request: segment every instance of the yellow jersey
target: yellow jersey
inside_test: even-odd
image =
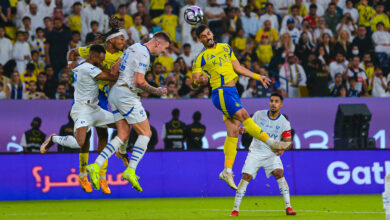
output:
[[[34,73],[30,76],[28,76],[26,72],[21,73],[19,74],[20,78],[20,81],[25,84],[26,91],[29,91],[29,82],[32,81],[38,82],[37,81],[37,77]]]
[[[233,68],[232,61],[238,60],[237,59],[231,47],[227,44],[221,43],[217,43],[215,48],[209,48],[202,51],[198,56],[193,64],[193,73],[202,73],[202,72],[206,73],[210,80],[210,84],[212,89],[216,89],[233,80],[236,81],[238,77]]]
[[[105,58],[103,62],[103,67],[107,69],[111,69],[112,67],[121,56],[122,56],[123,52],[121,51],[119,51],[115,53],[111,53],[107,51],[106,50]],[[90,47],[79,47],[78,50],[80,56],[85,59],[87,58],[89,53]],[[99,80],[99,90],[103,91],[107,93],[108,91],[105,90],[105,88],[109,83],[109,81],[107,81]]]
[[[170,15],[164,14],[160,16],[153,19],[153,23],[154,22],[161,25],[163,31],[167,32],[170,36],[173,42],[176,42],[176,27],[178,26],[178,22],[179,20],[178,16],[171,14],[173,15]]]
[[[370,26],[370,20],[372,17],[376,12],[373,8],[367,5],[361,4],[357,7],[357,9],[359,12],[359,19],[358,24],[361,25],[368,27]]]
[[[172,57],[168,56],[159,56],[154,60],[154,64],[156,63],[160,63],[165,69],[164,75],[165,79],[171,72],[174,66],[174,61]]]
[[[265,30],[266,29],[262,28],[258,30],[256,34],[255,39],[256,42],[260,42],[263,34],[267,34],[269,37],[271,45],[274,42],[279,40],[279,36],[278,31],[273,28],[272,27],[269,31],[265,31]]]
[[[72,14],[68,16],[69,28],[72,31],[79,31],[77,32],[81,33],[81,17],[80,15]]]
[[[129,15],[126,14],[122,17],[121,16],[119,13],[117,13],[114,15],[116,18],[123,18],[124,20],[124,29],[127,30],[132,26],[134,25],[133,20],[133,18]]]
[[[271,44],[265,45],[260,44],[256,50],[256,54],[259,60],[263,63],[270,63],[271,60],[273,56],[273,52]]]
[[[245,50],[246,48],[247,39],[245,38],[238,37],[234,38],[232,42],[232,46],[234,49],[241,50]]]
[[[150,0],[150,6],[151,10],[164,10],[165,5],[167,2],[167,0]]]
[[[377,15],[373,17],[370,21],[371,27],[371,31],[376,33],[377,29],[376,25],[381,22],[384,24],[384,28],[386,29],[390,28],[390,25],[388,16],[386,14],[382,13],[382,14]]]

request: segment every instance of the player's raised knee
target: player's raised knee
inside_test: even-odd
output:
[[[251,175],[247,173],[243,173],[242,179],[248,182],[252,179],[252,175]]]
[[[275,169],[272,173],[276,179],[279,179],[283,177],[283,170],[279,169]]]

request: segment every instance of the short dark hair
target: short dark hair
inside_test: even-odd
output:
[[[164,32],[158,32],[153,35],[153,39],[161,39],[169,43],[170,45],[172,42],[172,41],[168,33]]]
[[[300,10],[299,9],[299,6],[295,4],[291,7],[291,10],[296,9]]]
[[[34,71],[35,69],[35,65],[32,63],[28,63],[26,66],[26,70],[29,70]]]
[[[195,111],[193,115],[193,119],[195,122],[199,122],[201,119],[201,115],[202,117],[201,112],[197,111],[196,112]]]
[[[37,28],[36,29],[36,33],[40,31],[44,32],[44,29],[40,27],[39,27]]]
[[[27,16],[24,16],[22,20],[22,21],[27,20],[27,19],[31,21],[31,18]]]
[[[39,54],[40,53],[36,50],[32,50],[31,53],[31,55],[35,54]]]
[[[316,4],[311,4],[309,7],[309,9],[313,9],[311,8],[316,9],[317,9],[317,8]]]
[[[384,23],[383,22],[379,22],[376,24],[376,28],[377,27],[380,25],[384,26]]]
[[[94,20],[90,22],[90,26],[92,27],[92,25],[98,25],[100,24],[96,21]]]
[[[122,7],[127,7],[126,4],[120,4],[118,8],[119,9],[124,8]]]
[[[275,97],[275,96],[280,98],[283,103],[284,98],[283,97],[280,93],[275,92],[271,94],[270,98]]]
[[[62,86],[61,85],[65,87],[66,87],[66,83],[64,82],[59,82],[57,87],[58,89],[58,86]]]
[[[188,43],[185,43],[183,46],[183,48],[187,47],[191,47],[192,46]]]
[[[90,52],[95,52],[100,54],[101,53],[106,53],[105,49],[102,45],[96,44],[94,46],[93,44],[90,48]]]
[[[333,2],[332,2],[328,4],[328,7],[333,6],[335,6],[337,9],[337,5]]]
[[[355,55],[353,56],[352,56],[351,60],[353,60],[355,58],[359,58],[360,61],[360,56],[356,55]]]
[[[80,32],[78,31],[72,31],[72,36],[76,34],[80,34]]]
[[[177,118],[179,118],[180,112],[181,111],[177,108],[176,108],[172,110],[172,117]]]
[[[209,28],[207,25],[203,24],[201,24],[201,26],[200,24],[196,30],[196,35],[199,39],[200,38],[200,34],[205,30]]]
[[[57,17],[56,17],[52,20],[54,21],[58,20],[62,22],[61,18]]]
[[[82,6],[82,4],[78,1],[76,2],[72,5],[72,7],[79,6],[77,5]]]
[[[168,87],[173,84],[174,85],[176,84],[172,81],[170,81],[169,83],[168,81],[167,87]]]

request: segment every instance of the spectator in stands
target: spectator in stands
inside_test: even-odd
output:
[[[4,75],[4,69],[2,65],[0,63],[0,83],[2,84],[2,88],[0,89],[0,93],[4,94],[4,99],[8,97],[6,97],[6,91],[5,93],[8,84],[11,82],[9,78],[5,76]]]
[[[25,41],[29,43],[33,41],[35,38],[35,30],[32,29],[31,25],[31,21],[30,17],[26,16],[25,16],[22,21],[21,28],[20,26],[19,31],[23,31],[25,35]]]
[[[0,27],[8,25],[11,23],[12,23],[11,15],[11,11],[10,2],[8,1],[2,1],[0,4]]]
[[[350,57],[351,57],[351,48],[352,44],[349,39],[350,37],[348,31],[345,30],[341,30],[338,36],[338,37],[337,41],[333,47],[333,52],[334,54],[339,52]],[[334,56],[333,54],[332,57]]]
[[[202,43],[199,40],[196,34],[196,28],[193,28],[191,31],[191,38],[190,40],[186,42],[181,42],[184,43],[189,43],[191,46],[191,54],[195,59],[198,56],[203,49],[204,47]]]
[[[43,2],[42,0],[39,6],[39,14],[43,17],[51,17],[53,13],[53,11],[55,7],[55,2],[52,0],[44,0]]]
[[[164,13],[164,6],[170,1],[166,0],[151,0],[150,3],[150,14],[152,18],[158,17]]]
[[[192,65],[193,60],[194,58],[191,54],[191,45],[187,43],[183,45],[183,52],[180,56],[184,59],[185,64],[189,67],[193,66]]]
[[[16,23],[16,26],[21,26],[22,18],[27,14],[29,10],[29,6],[31,2],[31,0],[22,0],[17,3],[16,15],[15,19]]]
[[[267,34],[263,34],[261,38],[260,44],[258,46],[256,50],[256,54],[258,59],[259,64],[262,65],[268,66],[274,54],[273,55],[272,45],[270,44],[270,40],[268,35]]]
[[[332,31],[333,35],[336,35],[336,27],[339,22],[340,22],[341,18],[339,14],[337,13],[336,12],[337,5],[336,4],[332,2],[333,3],[329,3],[328,8],[324,16],[323,17],[329,29]]]
[[[253,98],[258,97],[258,88],[256,82],[256,80],[250,79],[249,78],[248,87],[244,92],[243,92],[241,97],[244,98]]]
[[[244,14],[241,18],[242,23],[242,27],[244,31],[244,37],[247,38],[249,37],[254,38],[256,35],[257,30],[261,28],[257,18],[257,15],[251,11],[251,7],[248,5],[244,7]]]
[[[71,31],[78,31],[80,34],[82,31],[81,14],[82,8],[82,4],[79,2],[75,2],[72,7],[73,11],[74,12],[67,17],[69,25],[70,32]]]
[[[66,87],[66,83],[62,82],[60,82],[57,87],[57,91],[55,95],[55,99],[60,100],[68,99],[70,98],[67,93]]]
[[[31,58],[30,55],[30,47],[28,43],[25,40],[24,32],[20,31],[19,30],[16,34],[16,41],[13,47],[13,53],[12,51],[13,57],[13,59],[15,59],[17,66],[17,71],[20,73],[24,72],[26,67],[26,65]]]
[[[123,4],[119,6],[118,11],[114,16],[118,18],[120,18],[124,20],[124,29],[128,30],[130,27],[134,25],[133,19],[130,15],[126,14],[127,8],[128,7],[124,4]]]
[[[96,0],[90,0],[89,4],[84,8],[83,9],[81,13],[81,22],[82,30],[81,34],[83,41],[88,33],[92,32],[91,27],[91,23],[92,21],[96,21],[99,25],[98,31],[102,31],[103,29],[104,23],[104,19],[105,17],[102,8],[98,7],[98,1]]]
[[[387,97],[386,91],[387,87],[385,77],[383,76],[383,72],[381,68],[377,67],[371,80],[370,81],[370,85],[372,89],[372,96],[375,97]]]
[[[115,11],[115,7],[111,2],[111,0],[103,0],[102,3],[102,5],[104,9],[104,13],[110,17],[113,15],[114,15]]]
[[[383,23],[384,27],[384,30],[390,30],[390,25],[388,15],[387,16],[384,12],[384,5],[382,2],[378,2],[375,6],[375,9],[376,13],[375,13],[370,21],[371,28],[371,32],[376,32],[377,30],[377,24],[379,23]]]
[[[311,4],[309,8],[309,14],[303,17],[305,19],[303,20],[308,20],[309,22],[310,27],[314,29],[315,28],[317,27],[317,22],[320,18],[317,14],[317,5],[315,4]]]
[[[134,15],[134,26],[132,26],[129,30],[131,33],[131,37],[134,42],[134,43],[147,42],[149,38],[149,34],[148,29],[144,26],[142,25],[143,21],[141,14],[138,13]]]
[[[334,81],[336,73],[345,73],[348,67],[349,62],[346,60],[344,54],[341,52],[337,52],[335,56],[335,61],[334,61],[329,65],[329,69],[332,80]]]
[[[345,86],[343,82],[343,74],[341,73],[336,73],[335,76],[334,82],[332,82],[329,86],[329,96],[335,97],[338,96],[340,88],[343,86]]]
[[[297,59],[293,53],[289,53],[287,57],[286,56],[286,61],[280,69],[279,74],[280,78],[280,89],[284,90],[284,91],[288,92],[288,97],[300,97],[299,91],[299,87],[306,87],[306,74],[302,66],[299,64]]]
[[[341,20],[341,21],[336,27],[336,31],[338,36],[343,30],[347,31],[350,37],[349,41],[352,42],[353,37],[357,32],[357,28],[358,28],[356,24],[354,23],[353,19],[349,13],[347,13]]]
[[[161,65],[164,76],[166,78],[173,68],[174,65],[174,61],[172,57],[168,56],[167,52],[163,52],[163,54],[162,56],[158,56],[155,60],[154,63],[160,63]]]
[[[375,47],[375,52],[380,53],[385,53],[388,55],[390,55],[390,34],[389,32],[385,30],[384,23],[380,22],[376,24],[377,28],[377,31],[372,34],[372,39],[374,43]]]
[[[39,73],[43,71],[44,71],[44,64],[39,62],[39,55],[38,51],[34,50],[32,51],[31,52],[31,62],[35,67],[35,69],[33,74],[36,76],[38,76]]]
[[[240,54],[243,50],[245,50],[247,42],[247,38],[245,38],[245,33],[244,29],[239,29],[237,33],[237,35],[232,41],[231,45],[236,54]]]
[[[259,22],[262,28],[263,27],[265,26],[265,21],[269,20],[271,24],[271,28],[276,29],[274,30],[279,30],[279,25],[278,18],[274,13],[273,5],[272,3],[268,3],[266,6],[266,13],[260,16],[259,21]]]
[[[46,95],[51,99],[54,99],[58,83],[58,78],[55,73],[53,67],[50,65],[46,65],[45,69],[46,77],[47,75],[47,80],[45,86],[47,89]]]
[[[63,25],[61,19],[56,17],[54,20],[54,27],[53,31],[49,33],[47,37],[46,50],[48,56],[46,56],[46,63],[51,64],[57,74],[67,63],[66,60],[66,55],[68,50],[69,44],[72,39],[71,33],[68,28]]]
[[[192,89],[192,82],[190,78],[186,76],[183,80],[183,83],[181,87],[178,92],[178,95],[182,98],[190,98],[195,94],[195,90]]]
[[[44,27],[43,18],[41,13],[38,13],[38,8],[37,4],[33,3],[32,2],[29,6],[29,12],[25,15],[28,16],[31,20],[31,26],[32,32],[35,32],[37,28],[42,28]]]
[[[13,56],[12,50],[13,52],[13,46],[10,39],[8,39],[5,35],[5,31],[4,27],[0,26],[0,49],[1,47],[0,54],[0,63],[1,65],[5,65]]]
[[[290,5],[289,8],[289,14],[292,14],[293,7],[296,6],[297,6],[298,11],[298,15],[302,17],[307,15],[308,13],[308,12],[307,8],[305,4],[301,4],[304,2],[301,0],[295,0],[295,4],[294,5]]]
[[[291,18],[286,21],[287,23],[286,28],[282,28],[280,32],[280,35],[283,35],[285,33],[289,33],[290,37],[291,35],[292,42],[296,45],[298,44],[301,33],[295,26],[295,22],[294,18]]]
[[[53,19],[52,21],[51,17],[45,17],[44,20],[44,24],[45,26],[44,31],[44,35],[46,38],[48,34],[53,31]]]
[[[359,67],[360,63],[360,57],[358,56],[354,56],[348,66],[348,68],[345,72],[344,76],[344,80],[349,78],[347,86],[349,89],[349,96],[360,96],[360,93],[364,94],[365,96],[368,91],[367,84],[367,78],[366,74],[363,69]],[[351,81],[353,81],[353,86],[351,85]],[[359,94],[354,94],[357,92]]]
[[[172,112],[172,120],[164,124],[162,132],[162,137],[164,141],[165,149],[184,150],[183,148],[184,140],[184,134],[186,126],[185,123],[179,120],[180,113],[179,109],[175,108]]]
[[[206,126],[200,123],[201,118],[202,116],[201,112],[197,111],[193,113],[193,123],[187,126],[185,132],[185,138],[187,145],[187,150],[201,150],[203,145],[202,138],[204,137],[206,129]]]
[[[222,30],[221,30],[223,34],[222,35],[221,42],[223,43],[227,43],[231,41],[233,39],[232,38],[236,36],[237,30],[242,29],[242,23],[240,17],[236,15],[235,9],[234,8],[231,8],[227,9],[227,16],[222,19]]]
[[[321,42],[322,42],[323,39],[322,38],[324,34],[328,34],[329,35],[331,39],[329,40],[332,40],[333,36],[332,30],[331,30],[327,27],[325,19],[322,17],[320,17],[317,22],[318,26],[314,31],[314,36],[316,41]]]
[[[97,35],[99,34],[98,29],[99,29],[99,25],[97,21],[92,21],[90,25],[91,25],[91,32],[90,32],[86,35],[85,42],[86,45],[93,44],[96,39]]]
[[[6,89],[6,93],[7,99],[11,99],[14,100],[18,99],[18,100],[22,99],[25,88],[24,82],[23,84],[20,79],[19,73],[15,71],[15,72],[12,73],[10,82],[7,86]]]
[[[22,136],[20,145],[23,147],[25,153],[28,152],[40,152],[40,148],[41,144],[45,141],[46,137],[46,134],[41,131],[40,128],[42,122],[41,118],[37,117],[35,117],[31,123],[31,129],[24,132]]]
[[[181,74],[180,69],[180,64],[178,60],[176,61],[175,61],[173,70],[172,71],[169,75],[168,78],[174,78],[176,83],[176,88],[178,88],[178,90],[183,83],[184,83],[184,79],[185,75]]]
[[[172,14],[172,5],[168,3],[165,5],[164,13],[160,16],[154,18],[153,21],[154,24],[162,28],[163,31],[167,32],[170,36],[173,42],[177,43],[176,38],[176,27],[177,27],[179,23],[179,19],[177,16],[177,15]]]
[[[31,82],[28,82],[29,87],[28,91],[27,89],[23,95],[23,99],[26,100],[46,99],[48,99],[44,93],[42,92],[38,92],[37,89],[37,82],[33,80],[29,81]]]
[[[47,93],[48,95],[48,90],[46,82],[47,81],[47,77],[45,72],[42,72],[38,74],[37,81],[37,91],[40,92],[44,93],[47,97],[48,96]]]
[[[69,45],[69,48],[72,49],[77,48],[82,46],[81,37],[81,36],[80,32],[76,31],[74,31],[70,34],[72,34],[72,39]]]
[[[188,24],[184,19],[184,13],[185,11],[189,6],[196,5],[197,0],[186,0],[187,4],[182,7],[181,8],[179,14],[179,22],[181,29],[181,41],[182,43],[186,43],[190,41],[191,39],[191,33],[192,25]]]
[[[25,84],[25,90],[28,91],[29,91],[29,83],[32,81],[36,82],[37,80],[37,75],[34,74],[35,70],[35,65],[31,63],[28,63],[26,67],[26,71],[22,73],[20,73],[20,78],[21,82]]]
[[[276,46],[279,40],[279,35],[277,30],[271,27],[271,23],[269,20],[265,20],[267,21],[264,21],[264,27],[258,30],[255,38],[256,44],[259,44],[263,35],[265,34],[269,36],[271,45]]]
[[[157,62],[156,61],[153,65],[152,71],[154,79],[153,81],[157,86],[158,87],[163,87],[165,84],[165,78],[166,78],[163,73],[164,73],[164,70],[161,63]]]
[[[167,83],[167,94],[161,97],[161,98],[166,99],[175,99],[179,98],[177,91],[176,85],[175,81],[171,81]]]
[[[32,49],[33,49],[38,52],[38,62],[40,65],[44,65],[46,57],[45,51],[46,43],[46,39],[44,36],[44,30],[41,28],[37,28],[36,31],[36,38],[32,43]]]
[[[312,66],[311,71],[307,73],[307,83],[310,97],[324,97],[329,95],[329,90],[328,88],[331,77],[329,73],[329,69],[327,65],[322,65],[321,61],[315,58],[312,62]]]
[[[347,96],[350,97],[360,97],[360,92],[356,89],[357,79],[353,77],[349,77],[348,80],[348,85],[349,89],[347,91]]]
[[[359,51],[359,56],[363,56],[364,53],[373,51],[373,47],[374,48],[370,37],[366,36],[367,32],[367,31],[366,27],[361,25],[361,26],[358,27],[358,36],[354,38],[353,43],[352,41],[352,46],[357,46]]]
[[[337,97],[348,97],[348,91],[346,87],[347,86],[342,85],[339,89],[337,95]]]
[[[221,40],[222,32],[222,27],[223,19],[226,16],[224,10],[218,5],[216,0],[209,0],[209,4],[206,8],[205,11],[205,15],[207,19],[209,28],[213,32],[217,42]]]
[[[296,56],[303,62],[308,58],[310,52],[313,52],[315,49],[314,45],[311,42],[306,32],[302,32],[299,38],[299,41],[296,47],[295,52]]]
[[[62,83],[65,87],[65,95],[67,99],[72,99],[73,97],[74,92],[74,88],[72,84],[72,82],[69,78],[69,73],[65,71],[61,74],[60,83],[59,81],[60,85]],[[58,86],[57,88],[57,93],[58,91]]]
[[[152,19],[150,15],[146,9],[144,3],[141,1],[137,1],[136,7],[137,9],[137,14],[138,12],[141,16],[143,20],[143,25],[147,27],[148,29],[148,31],[152,31],[152,25],[153,27],[152,20]]]
[[[4,100],[8,97],[6,97],[5,89],[4,85],[2,81],[0,81],[0,100]]]
[[[275,13],[276,13],[281,16],[287,15],[288,13],[289,6],[295,4],[295,1],[293,0],[269,0],[269,2],[273,4],[273,8],[275,9]],[[267,4],[264,6],[267,7]]]
[[[287,29],[288,21],[292,22],[294,23],[294,27],[298,29],[299,30],[303,29],[302,28],[301,24],[302,24],[303,19],[299,14],[299,6],[297,5],[292,5],[290,8],[291,12],[290,14],[285,16],[282,21],[281,26],[281,30],[285,30]]]

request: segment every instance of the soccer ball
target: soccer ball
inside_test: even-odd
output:
[[[203,20],[203,12],[200,7],[196,6],[190,6],[185,10],[184,14],[184,18],[187,23],[192,25],[196,25],[197,24]]]

